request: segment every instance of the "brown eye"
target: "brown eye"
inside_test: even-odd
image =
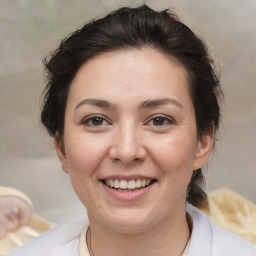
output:
[[[168,121],[167,122],[166,118],[161,117],[157,117],[152,120],[154,125],[158,126],[165,125]]]
[[[150,120],[146,123],[152,127],[166,128],[176,123],[175,122],[171,117],[170,117],[163,115],[156,115],[150,119]]]
[[[91,121],[92,125],[97,126],[102,125],[104,121],[104,119],[100,117],[95,117],[91,119]]]
[[[94,127],[107,125],[109,123],[105,120],[106,119],[100,116],[91,116],[87,118],[81,123],[84,125],[88,127]]]

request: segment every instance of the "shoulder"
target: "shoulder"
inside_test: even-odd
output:
[[[83,229],[88,225],[88,221],[83,217],[80,216],[75,219],[62,224],[60,224],[39,236],[39,237],[33,239],[21,246],[9,252],[4,256],[35,256],[33,255],[41,256],[50,255],[48,256],[61,255],[65,256],[71,255],[75,255],[73,251],[78,251],[78,243],[80,235]],[[64,252],[60,254],[59,252]]]
[[[234,256],[243,256],[241,255],[250,256],[255,256],[256,254],[256,247],[252,244],[246,240],[218,226],[212,224],[213,242],[213,248],[212,246],[213,254],[215,256],[221,255]]]
[[[197,256],[201,255],[203,256],[207,255],[212,256],[256,256],[256,247],[247,241],[219,227],[211,223],[210,219],[203,213],[201,211],[190,205],[188,205],[187,210],[193,220],[193,229],[191,237],[191,241],[188,256]]]

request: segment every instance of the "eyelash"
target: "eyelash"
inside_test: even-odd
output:
[[[175,122],[172,118],[164,116],[165,115],[157,115],[152,117],[151,118],[147,123],[148,123],[148,124],[157,120],[157,119],[161,119],[164,123],[159,125],[153,123],[150,125],[155,126],[157,127],[158,126],[160,127],[168,125],[175,124]]]
[[[103,126],[110,123],[102,116],[100,115],[93,115],[91,116],[90,116],[81,121],[81,124],[86,126],[89,127],[98,127]],[[150,120],[145,123],[156,127],[163,127],[167,125],[175,124],[175,122],[172,118],[164,116],[165,115],[158,115],[151,117]],[[89,123],[92,122],[97,118],[100,119],[101,122],[97,125],[98,124]],[[157,124],[153,122],[160,118],[160,121],[163,121],[163,123]],[[104,123],[105,121],[105,125]]]
[[[92,115],[94,116],[90,116],[82,120],[81,124],[89,127],[97,127],[105,125],[106,124],[102,124],[103,121],[104,122],[108,123],[104,117],[100,115]],[[102,122],[99,125],[92,124],[92,123],[90,124],[89,122],[93,122],[93,121],[98,118],[99,120],[100,118]]]

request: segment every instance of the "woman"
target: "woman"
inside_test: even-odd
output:
[[[198,205],[205,199],[206,195],[202,188],[203,178],[201,168],[206,164],[213,147],[215,135],[219,125],[220,111],[218,102],[221,95],[221,91],[218,79],[212,67],[212,61],[203,42],[172,13],[167,11],[156,12],[146,6],[133,9],[122,8],[101,19],[91,22],[65,39],[60,46],[45,63],[48,74],[48,81],[41,118],[50,135],[54,137],[56,151],[65,172],[69,174],[75,192],[88,211],[89,224],[82,221],[61,225],[9,255],[113,255],[190,255],[226,255],[256,255],[256,250],[253,245],[211,224],[207,217],[191,205]]]

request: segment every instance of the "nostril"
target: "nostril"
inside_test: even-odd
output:
[[[146,157],[146,153],[144,149],[140,148],[132,150],[126,149],[127,150],[123,150],[116,148],[117,149],[112,148],[109,152],[109,155],[112,160],[116,162],[121,162],[126,165],[131,163],[134,162],[142,161]]]
[[[119,158],[112,159],[116,162],[119,162],[125,165],[127,165],[137,162],[141,161],[143,159],[138,158],[124,159],[120,158]]]
[[[144,159],[146,155],[146,151],[141,141],[142,140],[137,139],[137,136],[133,135],[135,134],[131,132],[131,128],[130,130],[126,129],[126,132],[121,132],[117,137],[113,139],[111,148],[109,150],[109,155],[112,160],[116,162],[120,162],[126,165],[131,163],[140,161]]]

